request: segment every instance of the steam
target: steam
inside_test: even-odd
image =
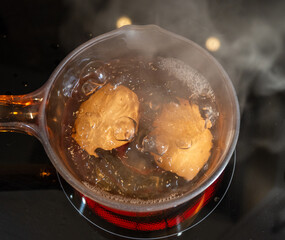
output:
[[[227,65],[227,69],[236,87],[241,103],[241,109],[243,110],[247,93],[250,87],[254,87],[255,94],[263,96],[268,96],[274,93],[285,89],[285,79],[280,70],[275,68],[275,64],[282,52],[282,36],[283,32],[271,26],[270,24],[260,20],[255,20],[249,24],[249,29],[232,42],[224,40],[224,45],[219,55],[226,60],[230,60]],[[248,75],[244,77],[243,72]]]

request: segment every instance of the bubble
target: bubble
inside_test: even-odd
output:
[[[104,63],[99,61],[93,61],[89,63],[83,68],[83,69],[80,74],[80,79],[86,82],[82,85],[82,92],[87,96],[93,93],[97,90],[98,87],[102,86],[106,83],[107,77],[107,75],[104,69]]]
[[[178,148],[183,149],[188,149],[192,146],[192,142],[191,139],[190,139],[186,137],[184,138],[182,138],[176,139],[175,143]]]
[[[132,118],[126,117],[120,117],[114,124],[114,137],[119,141],[129,141],[134,137],[136,129],[136,122]]]
[[[143,151],[146,152],[151,152],[155,151],[155,138],[151,136],[149,137],[150,136],[145,136],[142,141]]]
[[[169,147],[167,144],[164,144],[160,142],[156,142],[156,148],[158,155],[162,156],[163,155],[166,153]]]
[[[81,89],[83,93],[87,96],[88,96],[95,92],[99,86],[94,82],[92,81],[94,80],[90,79],[88,81],[83,84]]]
[[[92,61],[86,65],[82,70],[80,76],[81,79],[86,80],[92,79],[93,81],[102,86],[105,83],[107,76],[105,69],[105,65],[103,62],[99,61]]]
[[[150,152],[156,154],[160,156],[164,155],[167,151],[169,147],[168,144],[163,143],[159,141],[152,136],[145,136],[143,139],[142,144],[144,153],[145,152]]]

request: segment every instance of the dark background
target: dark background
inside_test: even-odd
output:
[[[10,0],[0,2],[0,94],[24,94],[37,89],[45,83],[54,69],[65,56],[76,47],[91,38],[116,28],[116,20],[124,15],[129,17],[133,24],[156,24],[166,29],[191,39],[204,47],[208,37],[213,36],[220,40],[221,46],[219,50],[212,53],[227,71],[235,86],[239,98],[242,118],[240,136],[237,148],[237,165],[232,184],[225,198],[216,210],[205,220],[197,226],[183,234],[179,239],[285,239],[285,161],[285,48],[285,1],[276,1],[238,0],[234,1],[218,0],[212,1],[208,0],[196,1],[181,0],[177,1],[168,0],[162,1],[151,0],[139,1],[100,0],[94,1],[67,0],[29,1]],[[59,186],[54,170],[39,141],[34,137],[17,133],[0,133],[0,239],[108,239],[99,234],[97,230],[85,221],[68,202]]]

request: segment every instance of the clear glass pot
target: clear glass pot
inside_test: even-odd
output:
[[[193,199],[206,190],[221,174],[227,165],[234,151],[237,142],[240,121],[239,108],[235,91],[229,78],[218,62],[201,47],[189,40],[153,25],[145,26],[127,26],[102,35],[90,40],[77,48],[66,57],[53,72],[46,84],[36,91],[26,95],[16,96],[0,96],[0,131],[20,131],[36,136],[42,143],[52,163],[61,176],[74,188],[88,198],[104,206],[121,211],[135,212],[139,213],[152,212],[173,208]],[[91,56],[104,61],[124,57],[126,53],[141,56],[159,56],[179,59],[199,72],[208,80],[215,94],[218,109],[220,114],[218,124],[217,149],[213,149],[208,168],[200,179],[183,196],[167,201],[150,204],[144,204],[122,203],[105,197],[91,190],[84,185],[63,152],[60,142],[63,136],[61,129],[62,125],[63,111],[75,85],[77,84],[80,72],[80,64]]]

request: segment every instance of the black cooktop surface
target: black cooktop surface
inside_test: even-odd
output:
[[[285,1],[273,1],[241,0],[235,1],[217,0],[190,1],[186,0],[176,1],[167,0],[163,1],[149,0],[141,1],[117,0],[25,1],[12,0],[0,3],[0,94],[23,94],[36,90],[44,84],[60,61],[72,50],[89,39],[116,28],[121,17],[125,16],[134,24],[156,24],[166,29],[190,39],[207,49],[223,66],[229,75],[237,91],[241,110],[241,130],[236,152],[237,156],[236,167],[232,183],[227,194],[216,210],[200,224],[181,235],[179,239],[285,239],[285,233],[285,119],[285,26]],[[18,133],[2,132],[0,136],[0,239],[109,239],[80,216],[67,200],[59,184],[54,167],[50,162],[40,142],[34,137]],[[218,44],[206,44],[210,37],[214,37]]]

